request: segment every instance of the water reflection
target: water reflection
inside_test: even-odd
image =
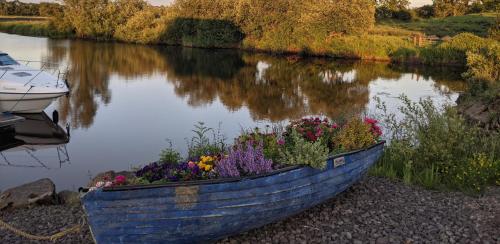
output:
[[[49,54],[47,58],[52,62],[61,62],[66,60],[69,66],[69,80],[72,87],[71,97],[60,100],[59,108],[63,120],[68,121],[75,127],[87,128],[91,126],[100,104],[106,105],[111,102],[112,95],[109,86],[111,76],[118,76],[125,80],[136,80],[139,76],[143,82],[147,82],[147,77],[160,74],[174,86],[175,95],[185,99],[190,106],[195,107],[205,106],[219,99],[229,111],[236,111],[246,107],[254,120],[267,120],[275,122],[289,119],[293,119],[312,114],[319,114],[334,118],[362,113],[370,100],[369,83],[381,79],[399,81],[405,74],[412,73],[411,79],[420,80],[434,80],[435,89],[444,94],[465,90],[465,85],[460,80],[459,72],[445,68],[432,69],[427,68],[396,66],[383,63],[348,62],[335,62],[325,59],[300,59],[296,57],[285,58],[259,54],[252,54],[231,50],[214,50],[150,46],[80,41],[62,42],[48,40]],[[146,96],[149,94],[137,94],[137,96]]]
[[[321,59],[302,59],[295,57],[279,57],[228,50],[211,50],[123,44],[119,43],[100,43],[76,40],[56,40],[0,34],[0,48],[18,59],[58,62],[63,70],[68,67],[68,79],[72,88],[70,96],[60,99],[46,110],[49,114],[56,108],[59,112],[62,125],[68,123],[72,126],[70,143],[56,134],[46,133],[45,139],[56,139],[55,143],[44,149],[37,143],[28,143],[18,135],[0,136],[0,150],[10,148],[2,153],[9,159],[7,164],[0,155],[0,190],[42,178],[52,178],[59,190],[74,189],[87,184],[91,176],[110,170],[128,170],[132,167],[158,159],[158,153],[168,145],[167,138],[184,156],[187,151],[185,138],[191,135],[192,125],[199,121],[205,121],[207,126],[216,127],[222,121],[222,133],[227,137],[229,142],[241,132],[241,128],[248,128],[309,115],[325,115],[334,119],[371,110],[375,107],[373,96],[378,96],[386,103],[391,111],[401,103],[394,98],[404,92],[413,100],[430,96],[437,105],[452,102],[465,87],[459,76],[462,71],[441,68],[396,66],[383,63],[344,62]],[[67,147],[71,154],[71,167],[58,167],[68,158],[60,150]],[[42,164],[33,158],[30,153],[36,156]],[[48,128],[42,124],[34,128]],[[37,166],[31,168],[13,166]],[[51,121],[45,115],[44,121]]]
[[[23,115],[25,121],[18,123],[13,130],[3,131],[0,135],[0,167],[7,167],[30,168],[40,168],[49,169],[54,167],[52,158],[46,160],[38,153],[41,151],[52,151],[57,154],[58,162],[57,168],[70,162],[69,155],[65,145],[69,143],[69,133],[55,123],[44,113],[41,114],[31,114]]]

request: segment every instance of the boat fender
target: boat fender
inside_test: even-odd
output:
[[[58,124],[59,120],[59,114],[57,110],[54,110],[52,114],[52,121],[56,124]]]

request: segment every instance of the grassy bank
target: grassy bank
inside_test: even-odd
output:
[[[449,106],[442,108],[435,107],[431,100],[424,100],[419,103],[413,103],[402,97],[405,105],[399,109],[404,116],[400,119],[396,119],[394,115],[383,114],[383,121],[392,134],[389,136],[390,142],[381,160],[371,169],[370,174],[395,179],[401,180],[407,184],[416,184],[433,189],[448,189],[474,193],[483,192],[488,185],[500,185],[500,134],[496,132],[486,132],[466,122],[464,118],[458,114],[455,108]],[[384,112],[384,105],[380,106]]]
[[[0,15],[0,22],[15,21],[48,21],[49,19],[48,17],[36,16],[8,16]]]
[[[29,36],[41,36],[55,38],[59,38],[70,37],[72,33],[66,32],[62,32],[53,27],[50,21],[50,18],[45,17],[29,16],[0,16],[0,32]]]
[[[496,13],[482,13],[480,14],[473,14],[462,16],[456,16],[444,18],[438,18],[420,19],[408,22],[395,20],[394,19],[381,21],[380,25],[390,27],[425,33],[427,35],[436,35],[440,37],[449,36],[453,36],[465,32],[472,33],[478,36],[484,37],[488,37],[488,30],[496,24]]]

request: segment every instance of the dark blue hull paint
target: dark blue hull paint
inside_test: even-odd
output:
[[[205,243],[249,230],[284,219],[325,201],[344,191],[365,174],[370,166],[374,164],[383,152],[384,142],[367,149],[333,157],[328,160],[327,170],[318,170],[307,167],[299,167],[264,176],[225,181],[218,181],[195,183],[174,184],[159,186],[117,188],[110,190],[99,190],[87,193],[82,199],[92,233],[97,243]],[[346,164],[334,167],[334,161]]]

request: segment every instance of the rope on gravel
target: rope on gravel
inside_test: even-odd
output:
[[[81,228],[84,224],[84,220],[78,225],[76,225],[63,231],[57,233],[50,236],[41,236],[30,234],[22,230],[20,230],[8,224],[0,219],[0,228],[2,227],[20,236],[24,237],[28,239],[42,241],[42,240],[46,240],[54,242],[59,239],[69,234],[74,232],[75,233],[80,232]]]

